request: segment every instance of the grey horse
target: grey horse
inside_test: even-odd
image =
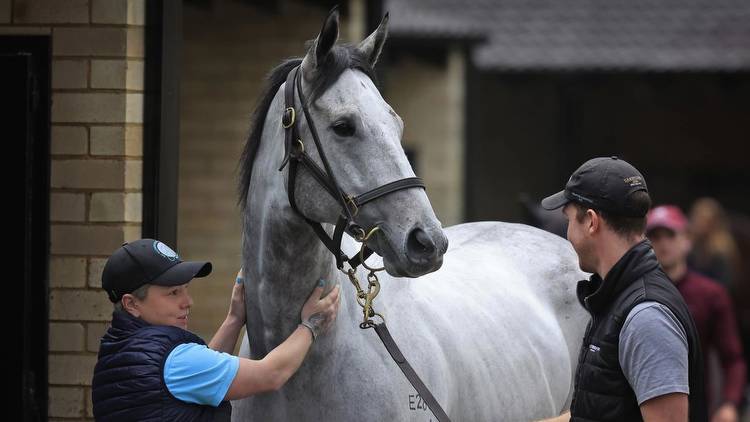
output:
[[[348,277],[336,268],[334,259],[301,216],[291,209],[286,191],[288,172],[278,170],[285,156],[282,116],[284,111],[284,79],[290,70],[301,63],[303,89],[327,156],[342,190],[356,194],[414,174],[400,144],[404,122],[384,100],[373,82],[373,69],[387,36],[387,15],[374,33],[357,45],[334,45],[338,37],[338,13],[332,12],[304,58],[280,64],[270,75],[267,91],[259,103],[241,161],[240,201],[243,211],[243,262],[246,278],[247,332],[239,355],[259,360],[285,339],[298,325],[300,308],[319,278],[342,284],[342,300],[336,325],[313,345],[301,368],[280,390],[233,402],[233,421],[429,421],[435,419],[387,353],[374,331],[358,328],[363,316]],[[409,188],[380,198],[360,208],[357,220],[368,228],[377,226],[381,229],[368,244],[378,254],[367,261],[373,266],[384,265],[388,274],[380,273],[382,289],[374,305],[384,316],[397,343],[453,421],[513,421],[555,416],[569,406],[578,349],[588,317],[575,299],[575,282],[586,276],[578,269],[576,256],[566,240],[525,225],[490,222],[463,224],[442,230],[423,188]],[[324,223],[330,231],[342,208],[302,167],[295,183],[297,207],[308,219]],[[351,254],[360,247],[346,235],[344,248]],[[301,118],[300,137],[311,140],[307,122]],[[321,159],[310,141],[305,148],[315,161]],[[364,281],[367,272],[359,267],[358,278]]]

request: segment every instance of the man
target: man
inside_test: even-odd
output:
[[[706,417],[702,389],[702,359],[696,330],[686,305],[676,288],[660,268],[649,242],[644,237],[646,215],[651,203],[646,183],[640,172],[628,163],[616,157],[606,158],[590,159],[573,173],[563,191],[544,199],[541,206],[549,210],[561,208],[568,221],[567,236],[578,256],[581,270],[592,273],[591,279],[579,282],[577,292],[579,300],[592,316],[580,349],[570,413],[556,419],[578,421],[705,421]]]
[[[301,310],[300,325],[287,339],[259,361],[231,356],[242,326],[246,323],[244,292],[241,270],[233,291],[228,316],[207,347],[201,338],[187,331],[189,310],[193,303],[187,289],[192,278],[208,276],[212,268],[209,262],[185,262],[164,243],[150,238],[124,244],[106,262],[102,277],[102,286],[115,306],[112,324],[102,339],[97,363],[94,370],[92,396],[94,416],[99,421],[164,421],[171,420],[211,421],[230,420],[231,407],[228,401],[278,389],[296,372],[315,338],[325,332],[335,320],[339,302],[339,286],[334,287],[328,295],[324,290],[326,284],[321,280]]]
[[[684,298],[693,317],[701,340],[702,349],[706,355],[709,349],[716,350],[723,369],[722,373],[723,385],[718,409],[713,413],[712,422],[736,422],[746,377],[746,365],[744,361],[731,300],[725,289],[717,282],[688,269],[687,258],[690,252],[691,246],[687,231],[688,219],[676,205],[662,205],[651,210],[647,217],[646,235],[650,239],[657,257],[662,267]]]

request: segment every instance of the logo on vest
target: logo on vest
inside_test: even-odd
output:
[[[589,346],[589,350],[592,352],[599,352],[601,348],[593,344],[590,344]]]
[[[177,253],[165,244],[156,240],[153,245],[154,250],[159,254],[170,261],[176,261],[180,259]]]

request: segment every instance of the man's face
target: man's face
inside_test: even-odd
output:
[[[685,262],[690,248],[690,243],[685,232],[681,231],[676,232],[667,228],[656,228],[647,232],[647,236],[651,242],[655,253],[661,265],[665,268],[671,268]]]
[[[140,317],[147,322],[154,325],[166,325],[175,326],[187,330],[189,309],[193,305],[193,301],[188,292],[188,283],[182,285],[169,287],[165,286],[150,285],[146,298],[142,301],[135,299],[137,309],[140,313]]]
[[[568,221],[567,238],[569,240],[578,256],[581,270],[592,273],[596,271],[595,261],[595,257],[593,253],[593,242],[589,235],[590,218],[587,214],[580,222],[577,217],[577,207],[570,203],[564,206],[562,210]]]

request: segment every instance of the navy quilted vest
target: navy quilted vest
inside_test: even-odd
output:
[[[152,325],[123,311],[114,311],[112,325],[102,339],[93,378],[92,393],[93,412],[97,421],[230,421],[231,405],[227,402],[223,402],[217,407],[195,404],[182,401],[171,395],[163,381],[163,369],[166,359],[171,351],[180,344],[191,343],[206,344],[198,336],[177,327]]]

